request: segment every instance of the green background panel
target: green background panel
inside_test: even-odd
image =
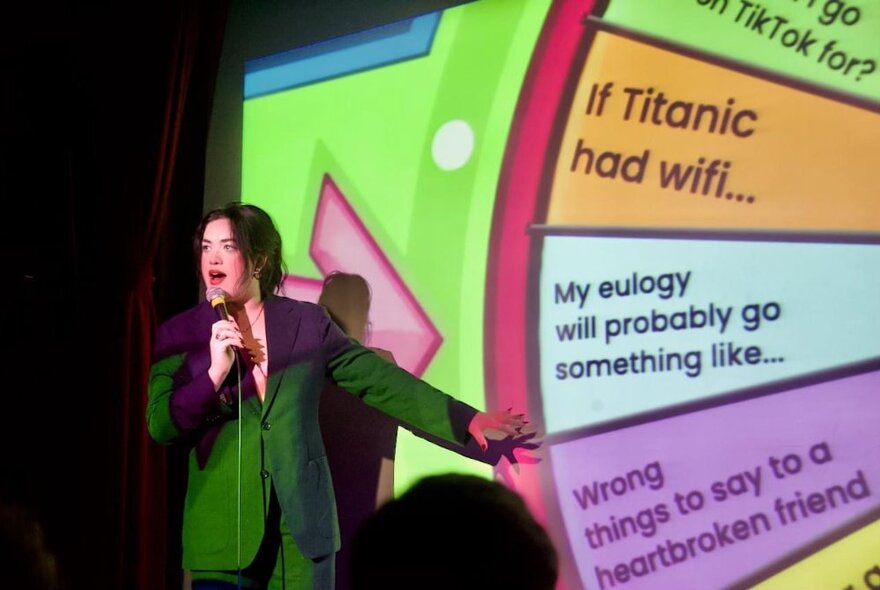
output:
[[[550,4],[548,0],[484,0],[443,12],[430,55],[244,102],[242,199],[266,208],[274,217],[284,238],[284,256],[291,274],[317,278],[319,273],[307,253],[322,176],[330,174],[439,330],[444,340],[423,378],[478,408],[485,408],[483,365],[483,308],[488,245],[495,194],[509,128],[531,54]],[[487,467],[459,457],[402,431],[398,443],[395,481],[398,492],[426,474],[449,471],[489,474]],[[456,170],[440,170],[431,152],[435,134],[447,121],[464,120],[475,136],[474,150],[466,164]]]

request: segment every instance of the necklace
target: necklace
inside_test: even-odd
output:
[[[253,337],[252,332],[254,327],[257,323],[262,315],[265,308],[265,303],[263,303],[256,317],[252,320],[248,318],[249,325],[246,330],[242,330],[242,335],[251,334],[245,341],[245,347],[249,355],[251,361],[254,367],[265,381],[267,375],[266,371],[263,368],[262,363],[265,362],[264,345],[260,341]]]
[[[252,320],[248,318],[249,325],[247,329],[242,332],[251,332],[253,328],[262,315],[265,307],[265,302],[261,306],[260,310],[254,319]]]

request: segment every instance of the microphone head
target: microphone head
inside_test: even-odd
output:
[[[211,302],[211,306],[217,314],[217,317],[223,320],[229,320],[229,312],[226,311],[226,291],[225,291],[219,287],[213,287],[205,291],[205,299]]]
[[[206,298],[211,304],[211,306],[216,308],[219,305],[225,304],[227,294],[222,288],[215,287],[207,289],[206,294]]]

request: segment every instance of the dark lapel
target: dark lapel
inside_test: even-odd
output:
[[[265,399],[263,405],[263,418],[268,413],[278,392],[283,376],[285,368],[292,362],[293,350],[300,330],[301,316],[297,310],[297,303],[292,301],[270,295],[265,301],[265,313],[266,335],[269,358],[268,368],[269,374]]]

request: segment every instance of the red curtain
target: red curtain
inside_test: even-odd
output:
[[[129,346],[123,365],[122,383],[130,394],[123,398],[120,469],[121,499],[118,536],[120,540],[117,558],[117,587],[146,590],[165,587],[179,580],[180,564],[168,562],[179,557],[177,550],[181,532],[168,526],[176,506],[169,507],[166,452],[150,439],[145,429],[146,384],[149,370],[151,337],[157,318],[153,294],[156,279],[154,268],[161,275],[160,245],[169,238],[168,221],[170,210],[183,200],[182,209],[198,214],[200,207],[193,207],[193,200],[201,201],[201,185],[193,186],[202,176],[210,99],[222,39],[223,9],[218,3],[191,1],[176,4],[179,11],[166,15],[174,24],[168,35],[167,83],[162,108],[161,129],[155,148],[154,173],[143,220],[131,237],[130,247],[138,263],[132,276],[133,282],[124,302],[124,321],[122,341]],[[183,246],[179,255],[189,257],[187,236],[176,236],[175,240]],[[193,182],[175,180],[179,166],[188,167],[183,176]]]

